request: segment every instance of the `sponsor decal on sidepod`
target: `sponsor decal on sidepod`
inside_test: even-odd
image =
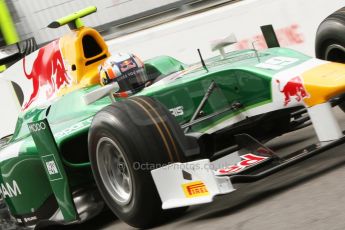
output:
[[[60,50],[59,45],[59,40],[56,40],[40,49],[36,58],[33,63],[31,73],[27,73],[25,62],[26,64],[25,57],[23,59],[23,68],[26,78],[32,81],[32,85],[33,89],[30,96],[29,100],[23,105],[23,110],[27,109],[37,98],[42,92],[46,98],[44,99],[49,99],[53,97],[59,90],[61,88],[71,83],[71,80],[65,70],[64,64]]]
[[[9,198],[16,197],[22,194],[20,189],[16,181],[14,180],[13,179],[12,183],[1,183],[0,186],[0,197],[6,198],[7,197],[11,197]]]
[[[180,116],[184,115],[184,108],[183,106],[179,106],[174,108],[169,109],[169,110],[173,116],[177,117]]]

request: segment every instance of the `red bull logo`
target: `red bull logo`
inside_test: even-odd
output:
[[[289,80],[281,90],[280,81],[278,80],[276,80],[278,84],[278,90],[282,93],[283,93],[285,97],[284,100],[284,106],[286,106],[290,103],[291,99],[291,97],[294,97],[297,102],[299,102],[304,98],[309,97],[309,95],[305,89],[303,85],[301,77],[297,76]]]
[[[33,89],[29,99],[23,106],[24,110],[28,108],[38,97],[42,92],[45,97],[45,100],[52,98],[58,91],[61,88],[66,85],[69,85],[71,80],[65,70],[62,57],[59,46],[59,40],[55,40],[49,44],[39,50],[38,54],[36,58],[33,63],[31,73],[27,73],[25,64],[26,62],[24,57],[23,62],[23,68],[26,78],[32,81]]]

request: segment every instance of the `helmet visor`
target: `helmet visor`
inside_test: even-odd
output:
[[[145,83],[149,80],[147,76],[143,67],[135,67],[128,71],[124,72],[121,73],[123,74],[116,79],[118,83],[120,88],[120,92],[131,91],[139,90],[140,89],[145,86]]]

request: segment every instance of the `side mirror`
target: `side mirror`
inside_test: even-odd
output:
[[[224,38],[218,39],[211,42],[211,47],[212,51],[220,50],[219,51],[223,59],[225,58],[225,54],[224,47],[237,43],[237,39],[235,35],[234,34],[230,34],[230,35]]]
[[[88,105],[100,99],[106,97],[104,96],[109,96],[112,101],[115,102],[114,98],[112,94],[112,93],[117,91],[119,90],[119,86],[117,82],[113,82],[113,83],[106,85],[95,90],[85,95],[84,96],[84,102]]]

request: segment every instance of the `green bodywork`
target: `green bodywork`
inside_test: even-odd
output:
[[[10,142],[2,148],[7,151],[17,143],[19,151],[18,156],[11,157],[0,162],[1,178],[0,176],[1,187],[9,185],[12,189],[14,180],[20,190],[17,194],[6,195],[5,199],[13,215],[18,216],[32,213],[40,207],[49,197],[54,196],[56,186],[49,180],[41,159],[28,128],[28,124],[44,119],[48,121],[55,139],[62,163],[68,179],[70,190],[87,184],[94,183],[91,172],[90,163],[87,159],[87,149],[68,148],[75,139],[82,136],[83,145],[87,147],[87,134],[94,115],[104,107],[112,103],[109,97],[103,98],[89,105],[84,104],[83,96],[101,86],[96,85],[88,88],[79,89],[64,96],[55,101],[49,106],[45,108],[32,108],[19,116],[14,135]],[[230,111],[193,127],[190,131],[205,132],[210,128],[246,110],[272,101],[271,84],[271,79],[278,71],[255,67],[259,62],[253,50],[230,52],[224,60],[219,56],[206,60],[207,70],[201,66],[188,66],[172,58],[164,56],[145,61],[147,72],[159,75],[163,79],[136,94],[155,98],[166,106],[173,113],[177,107],[176,118],[177,122],[181,124],[188,123],[212,81],[216,83],[217,87],[207,102],[203,110],[205,115],[210,114],[230,105],[234,102],[240,102],[244,107],[234,112]],[[311,58],[292,50],[280,48],[272,48],[259,53],[261,62],[276,56],[292,57],[298,59],[293,65],[297,65]],[[73,155],[84,155],[86,160],[81,162],[73,162]],[[292,66],[288,65],[279,71],[283,71]],[[67,222],[72,218],[66,218]]]
[[[78,219],[77,211],[74,205],[73,200],[68,181],[67,175],[65,171],[63,163],[60,157],[59,151],[56,145],[56,143],[48,122],[47,119],[44,119],[39,121],[30,123],[28,124],[31,135],[34,141],[35,141],[36,147],[43,165],[48,179],[49,179],[51,187],[57,202],[62,213],[65,221],[73,221]]]

